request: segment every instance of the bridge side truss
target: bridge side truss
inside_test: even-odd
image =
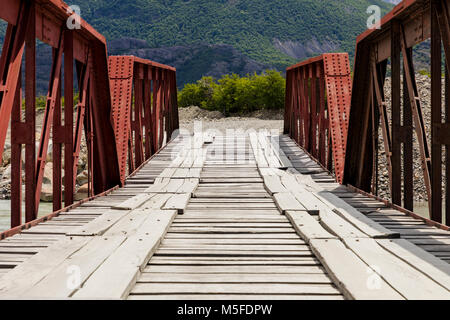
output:
[[[331,172],[334,171],[338,181],[342,183],[344,167],[351,89],[351,79],[348,53],[329,53],[308,60],[288,68],[286,76],[286,97],[284,133],[288,134],[302,147]]]
[[[65,22],[72,15],[66,4],[59,0],[40,0],[30,1],[1,0],[0,5],[0,17],[8,23],[0,61],[0,159],[3,155],[9,124],[11,120],[11,191],[12,195],[11,212],[11,226],[15,227],[22,224],[22,163],[25,170],[25,221],[30,222],[37,218],[50,140],[53,139],[53,208],[55,212],[62,208],[64,184],[64,203],[66,207],[74,203],[75,184],[82,137],[84,131],[88,149],[89,195],[98,194],[121,183],[113,126],[110,118],[111,110],[111,103],[107,63],[106,40],[81,19],[80,29],[70,30]],[[53,52],[52,65],[41,132],[36,145],[36,38],[51,47]],[[79,100],[74,100],[74,77],[78,81]],[[25,151],[23,160],[22,151],[23,146]],[[76,115],[74,124],[74,111]],[[62,177],[64,171],[64,183]]]
[[[378,130],[381,129],[388,171],[388,177],[392,203],[413,211],[414,194],[413,175],[413,133],[417,138],[418,150],[420,157],[422,176],[426,189],[431,219],[437,222],[442,223],[443,196],[442,191],[444,182],[446,212],[450,212],[450,108],[449,92],[450,52],[450,0],[405,0],[382,20],[381,29],[368,30],[358,37],[354,70],[353,93],[351,105],[348,145],[346,155],[344,182],[368,192],[377,193],[379,176],[378,151]],[[420,98],[415,76],[413,57],[413,50],[416,45],[431,38],[431,128],[428,128],[423,116]],[[392,113],[388,113],[388,102],[383,91],[388,67],[390,66],[392,88],[390,105]],[[444,51],[445,71],[445,85],[442,84],[442,50]],[[446,215],[446,224],[450,226],[450,214]],[[443,167],[445,171],[445,182],[443,178]],[[443,148],[445,148],[445,156],[443,160]],[[446,100],[442,101],[443,91]],[[431,145],[428,139],[431,135]]]

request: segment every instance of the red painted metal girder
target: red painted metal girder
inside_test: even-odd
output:
[[[348,54],[323,54],[325,74],[325,78],[330,126],[334,165],[334,169],[338,182],[342,183],[345,163],[345,155],[350,112],[351,92],[352,87],[349,60]]]
[[[53,187],[54,211],[60,210],[62,203],[62,171],[65,171],[65,205],[69,207],[73,202],[81,136],[84,129],[89,151],[89,183],[91,194],[98,194],[121,183],[114,133],[111,118],[111,99],[108,74],[106,43],[106,39],[80,18],[80,29],[69,30],[66,23],[68,18],[72,15],[68,5],[59,0],[2,0],[0,4],[0,18],[8,22],[0,63],[0,159],[3,153],[9,122],[11,118],[11,161],[12,171],[11,188],[12,192],[11,213],[12,228],[22,224],[22,160],[25,168],[25,193],[26,223],[37,218],[44,173],[51,136],[53,140]],[[36,38],[53,48],[53,57],[45,111],[38,152],[35,151],[36,125],[35,99],[36,94]],[[78,118],[74,137],[73,110],[74,82],[73,67],[76,63],[77,69],[81,100],[78,104]],[[62,121],[62,86],[65,94],[64,125]],[[25,90],[25,117],[21,116],[22,96]],[[64,145],[64,168],[62,164],[62,149]],[[25,146],[25,160],[20,156]],[[25,64],[21,64],[24,57]]]
[[[176,68],[164,65],[151,61],[132,56],[110,56],[109,61],[109,71],[112,102],[112,112],[120,167],[121,179],[123,183],[128,173],[132,172],[153,154],[163,146],[164,135],[169,140],[174,130],[178,129],[178,120],[173,117],[178,117],[176,93]]]
[[[334,172],[338,181],[342,183],[345,160],[345,155],[351,96],[351,78],[348,54],[344,53],[331,53],[315,57],[287,68],[287,80],[285,122],[285,133],[289,133],[292,138],[323,165],[331,171],[334,166]]]
[[[352,185],[359,189],[377,194],[379,180],[379,129],[381,128],[383,139],[384,155],[387,165],[390,194],[392,203],[412,211],[414,207],[415,178],[417,174],[414,163],[420,164],[422,171],[421,182],[425,187],[430,216],[433,221],[450,225],[450,214],[443,222],[443,211],[450,212],[450,138],[450,108],[448,103],[450,94],[448,75],[450,71],[450,0],[404,0],[381,20],[380,28],[367,30],[358,37],[355,56],[352,98],[344,177],[344,183]],[[431,121],[427,121],[422,112],[422,97],[416,81],[416,72],[414,68],[414,46],[430,39],[431,103]],[[388,67],[390,67],[391,89],[391,100],[385,99],[384,84],[388,74]],[[419,157],[414,158],[413,136],[416,137]],[[445,86],[442,80],[443,58],[444,53],[446,75]],[[444,155],[443,148],[447,150]]]

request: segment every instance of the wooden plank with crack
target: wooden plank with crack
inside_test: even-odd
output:
[[[113,209],[120,210],[133,210],[141,206],[146,202],[150,200],[154,195],[154,194],[143,193],[135,196],[115,206],[113,206]]]
[[[113,236],[111,237],[95,237],[79,250],[71,255],[47,275],[47,276],[21,296],[21,298],[33,299],[37,298],[58,299],[69,298],[90,276],[103,262],[109,256],[127,239],[123,236]]]
[[[280,162],[283,168],[291,168],[294,166],[293,165],[280,146],[278,141],[277,140],[277,136],[268,136],[267,139],[269,140],[269,144],[273,152]]]
[[[164,178],[170,178],[174,175],[178,168],[167,168],[163,170],[159,176],[159,177]]]
[[[125,216],[129,214],[131,211],[119,210],[108,210],[108,211],[86,224],[68,233],[67,232],[67,236],[101,236],[116,223]]]
[[[346,238],[344,241],[348,248],[352,250],[356,255],[368,265],[376,267],[375,271],[397,291],[408,300],[450,300],[450,291],[434,281],[430,278],[407,263],[385,249],[378,244],[375,239],[365,238],[367,239],[356,239]]]
[[[0,299],[11,299],[20,297],[36,284],[44,278],[56,267],[72,254],[77,251],[93,239],[90,237],[70,237],[57,241],[46,249],[41,251],[30,258],[25,262],[21,264],[3,276],[0,283]]]
[[[320,209],[323,208],[323,207],[318,199],[313,196],[310,192],[304,191],[296,191],[294,192],[293,193],[294,197],[305,207],[309,214],[313,215],[317,215],[320,213]]]
[[[336,285],[343,293],[347,299],[366,300],[404,300],[404,298],[387,283],[384,279],[380,278],[375,275],[376,284],[376,288],[371,288],[370,277],[367,275],[374,274],[374,271],[369,267],[350,250],[346,248],[342,242],[336,239],[312,239],[310,242],[311,249],[315,255],[321,262]]]
[[[286,215],[296,231],[301,237],[305,242],[309,243],[313,239],[337,239],[337,237],[331,234],[323,228],[320,224],[316,219],[306,212],[302,211],[287,211]]]
[[[200,179],[196,178],[188,178],[190,179],[185,179],[183,185],[178,189],[177,193],[189,193],[192,195],[198,187]]]
[[[400,233],[392,231],[384,227],[380,224],[367,217],[356,209],[335,195],[331,193],[327,192],[312,193],[315,196],[329,207],[337,214],[363,232],[369,236],[373,238],[400,238]]]
[[[155,178],[155,183],[146,189],[145,190],[144,192],[147,193],[161,193],[164,188],[168,185],[171,180],[170,178],[157,178],[156,180]]]
[[[133,236],[130,237],[112,254],[101,265],[90,277],[81,288],[72,296],[77,299],[125,299],[135,284],[139,275],[153,255],[167,232],[177,213],[175,210],[167,211],[150,212],[147,220],[146,220]]]
[[[283,214],[287,213],[285,212],[287,211],[306,211],[306,208],[299,203],[292,194],[288,193],[275,193],[274,198],[276,205],[282,213]]]
[[[176,194],[169,198],[165,205],[163,207],[164,210],[176,210],[180,214],[184,214],[184,212],[186,208],[191,197],[191,193],[185,193],[183,194]]]
[[[416,245],[404,239],[376,239],[377,243],[386,250],[393,254],[413,267],[423,273],[450,291],[450,264],[438,258]]]
[[[281,182],[280,177],[276,176],[263,176],[265,189],[269,192],[270,195],[274,195],[276,193],[288,193],[289,191],[285,188]]]
[[[203,168],[190,168],[188,174],[187,173],[186,178],[197,178],[199,179],[201,175],[202,169]]]
[[[325,208],[321,208],[319,213],[320,223],[326,230],[342,239],[347,238],[367,238],[368,236],[355,227],[347,221],[329,209]]]
[[[161,209],[164,205],[173,195],[174,194],[165,193],[163,194],[157,194],[153,197],[147,202],[143,205],[143,209]]]

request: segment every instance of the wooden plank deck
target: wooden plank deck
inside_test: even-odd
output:
[[[27,298],[192,299],[450,299],[450,232],[429,226],[422,221],[340,185],[287,136],[271,136],[267,131],[256,134],[229,136],[181,136],[165,147],[127,181],[125,187],[93,200],[0,242],[0,299]]]

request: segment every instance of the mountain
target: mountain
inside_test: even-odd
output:
[[[266,68],[276,68],[283,71],[287,66],[300,60],[328,51],[347,51],[353,54],[356,36],[365,30],[368,16],[366,9],[373,4],[379,5],[385,14],[393,6],[381,0],[140,0],[77,0],[82,16],[113,43],[124,42],[125,50],[116,50],[110,47],[110,53],[117,54],[142,53],[144,57],[175,65],[180,72],[179,81],[181,85],[199,76],[189,77],[182,75],[196,70],[203,74],[213,74],[217,68],[242,74],[248,71],[256,71]],[[141,40],[136,46],[130,45],[130,39],[137,39]],[[161,50],[169,53],[173,47],[174,53],[161,56]],[[242,61],[243,68],[235,61]]]
[[[225,73],[234,72],[240,74],[274,68],[283,71],[287,65],[324,52],[346,51],[353,55],[356,36],[365,30],[368,16],[366,11],[369,6],[376,4],[382,8],[384,14],[393,6],[382,0],[77,0],[75,3],[81,8],[81,16],[106,37],[110,45],[109,54],[133,54],[177,67],[179,86],[198,79],[203,75],[219,76]]]

